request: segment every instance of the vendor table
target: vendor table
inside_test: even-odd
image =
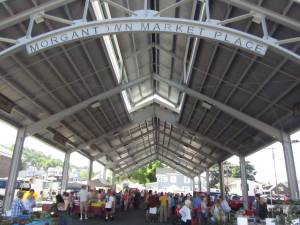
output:
[[[103,211],[102,207],[98,206],[89,206],[88,209],[88,214],[92,214],[100,216],[101,214],[102,216],[102,211]],[[52,204],[44,203],[46,204],[42,204],[42,211],[48,211],[51,207]],[[72,210],[71,213],[76,214],[80,214],[80,207],[77,205],[75,205]]]
[[[47,223],[50,225],[51,224],[51,220],[49,219],[44,219],[46,220],[32,221],[33,222],[26,224],[29,225],[45,225]]]

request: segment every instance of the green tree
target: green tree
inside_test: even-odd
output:
[[[88,176],[88,170],[87,169],[83,169],[80,171],[80,175],[83,181],[86,181]]]
[[[225,177],[240,178],[241,176],[240,171],[240,167],[241,166],[232,164],[227,161],[226,160],[223,164],[224,174]],[[218,188],[219,180],[219,169],[218,165],[214,165],[214,166],[210,168],[209,177],[210,175],[210,187],[213,188]],[[248,180],[255,180],[256,170],[255,172],[255,167],[248,161],[246,161],[246,176]]]
[[[131,174],[125,177],[138,181],[141,184],[143,184],[156,181],[156,168],[163,168],[165,167],[161,162],[156,160],[157,161],[152,162],[149,164],[145,166],[140,168]]]
[[[210,187],[213,188],[218,188],[219,180],[219,166],[217,164],[212,167],[211,167],[209,172],[210,182]],[[226,160],[223,164],[224,176],[226,177],[230,177],[232,173],[232,169],[234,165],[227,161]]]
[[[248,162],[247,160],[245,165],[246,169],[246,177],[249,181],[250,180],[254,181],[255,180],[255,176],[257,172],[256,171],[254,165],[250,164],[249,160]],[[232,169],[232,173],[231,177],[238,178],[242,177],[241,176],[240,166],[239,165],[235,165]]]

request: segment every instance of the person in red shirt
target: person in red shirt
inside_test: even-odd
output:
[[[156,218],[157,210],[157,205],[158,203],[157,198],[156,196],[152,194],[152,190],[150,190],[149,193],[149,202],[148,200],[149,208],[149,221],[151,222],[155,222]]]
[[[128,205],[129,195],[128,190],[125,190],[123,198],[124,202],[124,211],[127,211],[128,207]]]

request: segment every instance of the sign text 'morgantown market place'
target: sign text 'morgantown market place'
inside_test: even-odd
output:
[[[185,34],[186,35],[211,39],[225,43],[248,50],[260,55],[265,55],[268,46],[250,37],[249,38],[244,35],[240,35],[236,33],[228,31],[222,27],[199,25],[197,24],[193,25],[175,22],[125,22],[121,21],[113,23],[102,23],[98,21],[98,23],[87,24],[84,26],[79,27],[67,28],[49,35],[46,34],[45,37],[38,37],[25,46],[29,55],[30,54],[65,43],[85,38],[125,32],[140,32],[163,33]]]

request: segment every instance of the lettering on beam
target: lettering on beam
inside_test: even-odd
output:
[[[203,38],[211,39],[242,48],[260,55],[264,55],[266,53],[268,46],[252,37],[248,37],[245,35],[240,35],[236,32],[230,32],[223,28],[219,28],[215,26],[211,26],[204,23],[198,23],[194,25],[172,21],[168,22],[126,22],[121,21],[113,23],[99,23],[92,22],[80,27],[73,27],[73,29],[63,29],[59,32],[57,32],[52,35],[45,34],[46,37],[35,37],[26,47],[28,54],[34,53],[62,44],[80,39],[96,36],[115,34],[125,32],[142,32],[165,33],[181,34]]]

